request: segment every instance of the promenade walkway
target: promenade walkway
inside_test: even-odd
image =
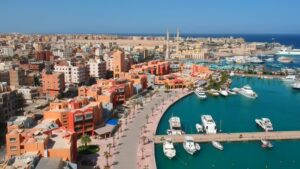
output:
[[[195,142],[209,142],[213,141],[226,142],[249,141],[255,141],[263,139],[270,140],[293,140],[300,139],[300,131],[274,131],[272,132],[256,132],[236,133],[228,133],[208,134],[194,134],[188,135],[193,137]],[[173,142],[184,142],[184,135],[169,136],[167,135],[158,135],[154,136],[154,142],[157,143],[163,143],[166,138],[171,138]]]
[[[119,144],[117,148],[118,153],[115,158],[115,161],[118,163],[112,168],[117,169],[134,169],[138,168],[139,160],[137,157],[141,151],[138,148],[141,142],[141,136],[143,133],[147,133],[145,126],[147,123],[147,117],[152,117],[152,111],[161,105],[165,101],[170,99],[175,96],[177,92],[173,90],[167,93],[163,91],[159,91],[151,98],[147,102],[145,99],[143,107],[136,110],[131,120],[128,121],[127,125],[122,125],[123,135],[119,140]],[[154,133],[151,133],[153,138]]]

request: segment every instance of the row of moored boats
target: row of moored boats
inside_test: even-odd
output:
[[[217,131],[217,126],[214,120],[211,115],[202,115],[201,118],[202,125],[198,123],[195,125],[197,132],[204,132],[207,134],[216,134],[218,130]],[[170,129],[167,130],[167,134],[170,135],[183,135],[186,133],[182,130],[180,118],[175,116],[172,116],[169,120]],[[201,149],[201,148],[199,144],[194,142],[194,138],[192,136],[186,135],[184,139],[183,147],[188,154],[192,155],[194,154]],[[171,159],[176,156],[176,150],[172,141],[170,138],[167,138],[163,144],[163,151],[165,155],[166,156],[170,159]],[[268,118],[262,118],[260,119],[255,119],[256,124],[266,131],[266,132],[273,131],[273,126],[271,120]],[[265,139],[261,139],[263,149],[264,148],[272,148],[273,146],[270,141],[269,141]],[[216,148],[220,150],[223,150],[223,146],[220,142],[214,141],[212,141],[212,145]]]
[[[198,98],[203,100],[207,98],[206,92],[214,96],[218,96],[221,95],[226,97],[226,96],[230,95],[234,95],[238,93],[246,97],[254,99],[258,97],[257,93],[253,91],[251,87],[248,85],[246,85],[241,88],[233,88],[232,90],[230,89],[222,88],[218,91],[219,90],[211,89],[206,91],[205,92],[203,88],[198,87],[194,92],[197,96]]]

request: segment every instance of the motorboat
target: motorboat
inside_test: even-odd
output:
[[[252,89],[249,85],[246,85],[242,87],[239,91],[240,94],[245,96],[249,98],[256,99],[258,96]]]
[[[211,115],[202,115],[201,118],[202,123],[205,131],[207,135],[208,134],[215,134],[217,133],[217,129],[216,124]]]
[[[183,148],[190,154],[193,155],[195,152],[200,150],[200,146],[199,144],[194,142],[194,140],[192,136],[185,136],[185,140],[183,144]]]
[[[262,128],[266,131],[272,131],[273,130],[273,126],[269,118],[262,118],[260,119],[255,119],[255,122]]]
[[[300,82],[297,82],[292,84],[292,88],[295,89],[299,90],[300,88]]]
[[[233,90],[229,89],[227,90],[228,94],[233,95],[237,94],[237,92]]]
[[[208,91],[211,95],[215,96],[219,96],[220,95],[217,90],[213,89],[211,89]]]
[[[167,139],[163,144],[163,151],[166,157],[168,157],[170,159],[174,158],[176,155],[176,148],[175,150],[174,145],[171,139]]]
[[[219,93],[223,96],[228,96],[228,94],[227,90],[221,88],[219,91]]]
[[[231,76],[231,77],[235,75],[233,71],[231,71],[229,75]]]
[[[263,60],[258,58],[259,57],[249,57],[247,60],[247,62],[255,64],[261,64],[265,62]]]
[[[198,133],[201,132],[203,132],[203,126],[201,124],[197,123],[195,126]]]
[[[300,49],[296,49],[286,48],[282,48],[281,50],[276,53],[276,55],[300,55]]]
[[[268,58],[264,60],[267,62],[274,62],[274,58]]]
[[[198,98],[203,100],[207,98],[207,97],[203,89],[201,88],[197,88],[194,92],[198,97]]]
[[[216,148],[220,150],[223,150],[223,146],[220,142],[214,141],[212,141],[212,145]]]
[[[265,148],[272,148],[273,146],[273,145],[270,141],[262,139],[261,141],[262,143],[262,147]]]
[[[283,81],[288,82],[294,82],[297,78],[297,76],[295,75],[287,75],[284,79],[283,77]]]
[[[236,88],[236,87],[232,89],[232,91],[238,93],[240,90],[240,88]]]
[[[176,117],[174,116],[169,119],[169,124],[170,128],[171,129],[167,130],[167,134],[170,135],[180,135],[184,134],[184,133],[181,128],[181,122],[179,117]]]
[[[282,56],[283,57],[279,57],[277,60],[278,62],[283,63],[292,63],[293,61],[293,59],[288,57]]]

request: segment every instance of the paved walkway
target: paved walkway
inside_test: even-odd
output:
[[[151,117],[152,115],[152,108],[156,108],[160,106],[163,102],[171,99],[179,91],[174,91],[172,90],[171,92],[167,93],[163,91],[160,91],[151,98],[149,102],[145,101],[143,109],[140,109],[135,112],[133,118],[127,125],[127,127],[125,124],[126,129],[123,133],[123,137],[120,140],[120,144],[117,148],[119,154],[117,154],[115,159],[117,164],[113,167],[116,169],[136,169],[138,165],[137,156],[137,154],[142,150],[138,150],[138,146],[141,141],[141,135],[146,131],[144,126],[147,122],[146,116]],[[153,137],[154,133],[152,133]]]

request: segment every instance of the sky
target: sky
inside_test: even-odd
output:
[[[95,33],[138,34],[144,33],[149,34],[164,33],[168,28],[171,32],[175,32],[177,28],[183,33],[200,34],[221,34],[225,33],[238,34],[242,33],[251,34],[300,34],[300,0],[0,0],[0,32],[5,33],[13,32],[28,33]]]

